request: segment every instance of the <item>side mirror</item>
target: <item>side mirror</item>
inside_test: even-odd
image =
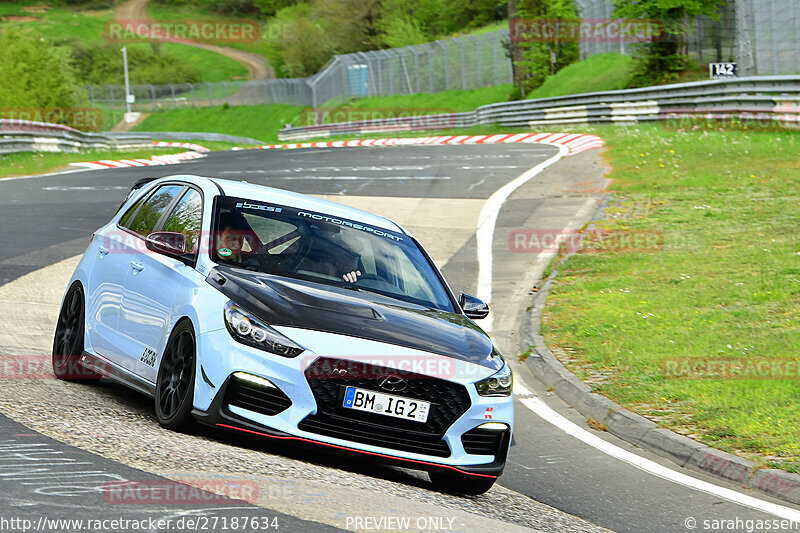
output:
[[[489,313],[489,305],[476,297],[462,293],[459,295],[459,304],[467,317],[473,319],[481,319],[486,317]]]
[[[186,246],[187,246],[185,234],[176,232],[152,232],[145,240],[146,249],[179,259],[183,256],[187,254]]]

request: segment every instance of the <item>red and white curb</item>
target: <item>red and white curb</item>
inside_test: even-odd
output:
[[[568,156],[575,155],[584,151],[604,146],[603,140],[599,136],[584,134],[554,133],[521,133],[517,134],[442,136],[406,138],[391,138],[369,139],[342,141],[329,141],[306,143],[297,143],[270,145],[265,145],[249,148],[234,148],[234,150],[253,149],[284,149],[307,148],[397,146],[420,145],[460,145],[483,144],[526,143],[539,143],[566,146],[569,150]]]
[[[189,160],[197,159],[205,157],[205,153],[209,152],[208,148],[196,144],[179,142],[155,141],[151,144],[155,147],[180,147],[189,149],[190,151],[175,154],[155,155],[148,159],[103,160],[77,163],[73,163],[70,165],[91,169],[117,168],[166,165],[180,163]]]

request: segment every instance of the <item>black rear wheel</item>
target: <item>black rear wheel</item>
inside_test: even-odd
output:
[[[81,283],[75,282],[68,291],[64,299],[58,318],[54,339],[52,354],[53,370],[56,377],[66,381],[93,383],[101,379],[102,375],[80,366],[79,361],[84,349],[84,337],[85,303]]]
[[[196,350],[195,334],[189,320],[179,323],[170,337],[158,372],[155,403],[157,419],[162,427],[175,431],[186,431],[192,428],[194,423],[191,413],[193,406],[193,396],[195,380]]]
[[[470,495],[479,495],[484,493],[491,489],[497,478],[491,477],[474,476],[441,470],[434,470],[429,472],[430,479],[436,489],[444,492],[457,494]]]

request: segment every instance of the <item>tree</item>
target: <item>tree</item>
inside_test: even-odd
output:
[[[640,50],[636,70],[632,83],[638,86],[673,82],[677,77],[679,72],[685,70],[688,60],[688,42],[687,37],[689,29],[688,21],[697,16],[706,15],[717,21],[720,15],[720,8],[727,3],[723,0],[639,0],[635,3],[628,0],[614,0],[614,15],[621,18],[636,19],[647,19],[659,23],[663,28],[663,36],[643,45]]]
[[[510,50],[513,67],[515,87],[523,97],[531,90],[541,85],[548,76],[554,74],[579,58],[579,44],[569,32],[560,35],[558,29],[564,25],[574,25],[579,18],[571,0],[511,0],[509,4],[509,19],[511,39]]]
[[[86,92],[80,87],[74,70],[69,58],[69,49],[65,47],[56,47],[35,32],[11,27],[0,34],[0,108],[5,109],[33,108],[44,109],[70,108],[79,106],[86,103]]]

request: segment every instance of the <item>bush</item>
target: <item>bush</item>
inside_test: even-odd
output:
[[[164,84],[191,83],[200,81],[201,77],[197,68],[180,60],[172,54],[163,50],[163,46],[157,42],[150,44],[127,45],[130,82],[134,84]],[[61,42],[70,46],[72,60],[83,82],[89,84],[124,84],[124,67],[119,45],[108,43],[101,45],[96,43],[88,44],[75,39]]]
[[[0,108],[6,109],[23,108],[64,108],[77,107],[85,104],[87,100],[86,92],[81,88],[75,71],[71,63],[68,48],[64,47],[54,46],[34,31],[11,27],[0,35]]]

